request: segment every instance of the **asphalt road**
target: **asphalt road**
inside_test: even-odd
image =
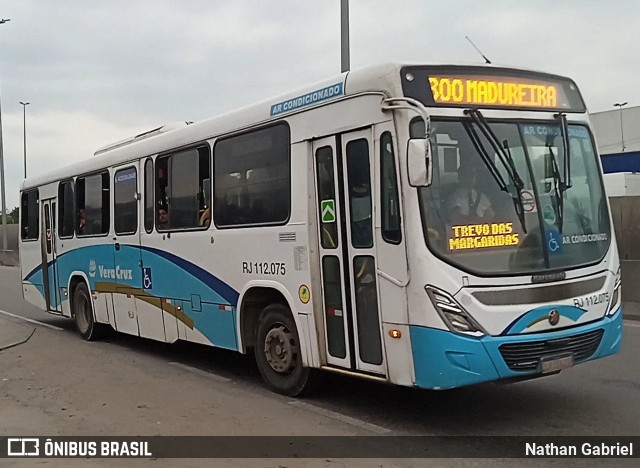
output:
[[[0,266],[0,310],[56,327],[52,328],[0,314],[0,319],[33,327],[36,331],[26,343],[0,352],[0,435],[24,434],[75,435],[486,435],[559,436],[563,435],[618,436],[640,435],[640,373],[637,368],[640,351],[640,321],[625,321],[625,335],[621,353],[602,360],[586,363],[549,377],[510,385],[490,384],[439,392],[393,386],[330,374],[322,374],[318,388],[307,398],[295,400],[270,393],[264,386],[251,356],[185,343],[170,345],[114,333],[101,342],[87,343],[76,336],[72,322],[43,313],[21,299],[18,269]],[[347,466],[424,466],[427,462],[358,460]],[[540,460],[486,461],[472,463],[477,466],[528,465]],[[255,466],[303,466],[302,459],[293,464],[255,461]],[[441,460],[433,466],[467,466],[469,461]],[[336,460],[310,460],[311,466],[336,466]],[[586,460],[588,466],[601,466],[602,460]],[[586,461],[557,460],[564,465]],[[611,464],[617,466],[633,460],[618,460]],[[243,460],[237,466],[253,464]]]

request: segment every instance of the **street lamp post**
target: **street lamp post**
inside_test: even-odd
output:
[[[26,180],[27,176],[27,162],[26,129],[26,106],[30,104],[29,102],[24,102],[20,101],[20,103],[23,107],[23,137],[24,159],[24,177]]]
[[[1,101],[0,104],[0,178],[2,203],[1,206],[2,211],[1,215],[2,227],[2,251],[7,251],[6,216],[7,218],[6,205],[6,192],[5,187],[4,166],[3,147],[2,130],[1,107]],[[1,100],[1,94],[0,97]]]
[[[350,56],[349,33],[349,4],[348,0],[341,0],[341,72],[345,72],[350,70]]]
[[[1,108],[0,106],[0,179],[2,203],[1,205],[2,211],[1,215],[2,227],[2,251],[7,251],[6,219],[7,215],[6,210],[6,193],[5,189],[4,168],[3,148],[2,131]],[[0,20],[0,24],[3,24],[11,20],[9,19],[4,19],[4,18]]]
[[[629,102],[624,102],[622,103],[615,103],[614,106],[619,108],[620,120],[621,140],[621,142],[622,152],[626,151],[625,150],[623,126],[622,107],[626,106]]]

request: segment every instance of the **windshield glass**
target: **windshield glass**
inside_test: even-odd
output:
[[[607,251],[610,241],[610,228],[606,201],[590,133],[586,126],[568,125],[568,132],[571,162],[569,180],[565,180],[565,156],[561,128],[558,122],[543,122],[513,123],[489,122],[490,129],[496,137],[493,145],[479,123],[466,119],[461,121],[432,121],[433,181],[432,186],[419,188],[422,221],[428,246],[439,257],[468,271],[480,274],[520,274],[575,267],[599,261]],[[411,126],[411,137],[418,138],[424,134],[424,123],[416,119]],[[521,187],[517,187],[518,177],[523,181]],[[512,161],[516,176],[509,165]]]

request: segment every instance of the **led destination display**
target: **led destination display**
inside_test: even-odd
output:
[[[561,92],[556,85],[551,83],[519,81],[510,81],[488,77],[436,76],[429,76],[429,82],[433,96],[435,102],[443,104],[455,103],[482,106],[502,106],[554,108],[558,108],[558,96]]]
[[[427,106],[433,106],[535,110],[555,110],[569,112],[585,112],[585,106],[577,87],[570,79],[553,75],[514,69],[466,66],[445,67],[429,66],[407,67],[401,70],[402,85],[405,96],[417,99]]]

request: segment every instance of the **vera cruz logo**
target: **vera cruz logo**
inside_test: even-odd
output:
[[[94,259],[91,259],[89,263],[89,276],[93,278],[98,274],[101,279],[112,279],[129,280],[133,280],[133,273],[131,269],[122,268],[118,265],[115,266],[115,268],[107,268],[102,265],[97,265]]]
[[[89,263],[89,276],[93,278],[94,277],[95,277],[97,267],[94,259],[91,259]]]

